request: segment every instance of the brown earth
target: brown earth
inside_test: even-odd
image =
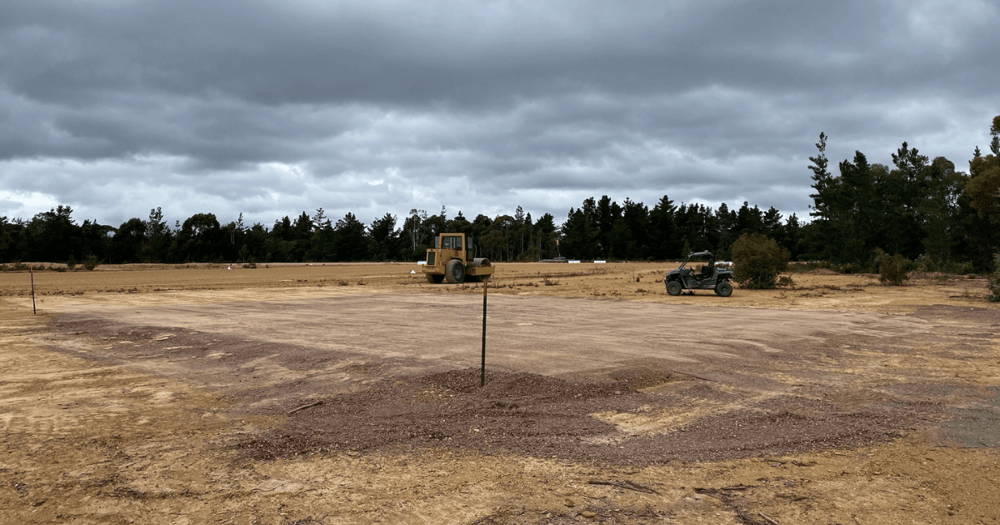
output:
[[[429,285],[406,264],[270,265],[252,269],[211,265],[100,267],[94,272],[0,273],[0,523],[745,523],[998,523],[1000,472],[1000,308],[985,301],[984,279],[920,275],[900,287],[882,286],[870,275],[793,274],[794,287],[772,291],[738,290],[726,300],[708,292],[672,298],[664,293],[662,264],[500,264],[488,291],[485,386],[480,387],[483,294],[481,285]],[[31,277],[39,315],[32,315]]]

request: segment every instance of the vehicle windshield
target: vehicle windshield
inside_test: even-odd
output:
[[[702,267],[707,264],[714,264],[714,257],[710,254],[702,254],[691,254],[680,266],[694,269]]]
[[[459,236],[446,236],[441,238],[441,248],[446,249],[458,250],[462,250],[462,238]]]

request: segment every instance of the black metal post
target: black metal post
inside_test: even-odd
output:
[[[33,279],[33,270],[29,268],[29,272],[31,277],[31,289],[33,309],[33,315],[37,315],[37,311],[35,301],[35,295]]]
[[[487,312],[487,300],[488,280],[484,280],[483,285],[483,317],[482,340],[482,353],[481,376],[481,387],[485,385],[485,373],[486,351],[486,334]]]

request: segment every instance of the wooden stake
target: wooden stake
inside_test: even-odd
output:
[[[317,406],[323,405],[323,401],[315,401],[317,402],[310,403],[293,409],[286,414],[291,415],[299,411],[309,408]]]
[[[780,523],[766,515],[761,512],[757,513],[769,523],[767,524],[774,525],[780,525]]]
[[[614,481],[594,480],[590,480],[587,484],[596,485],[606,485],[646,493],[659,494],[656,490],[630,481],[618,482]]]

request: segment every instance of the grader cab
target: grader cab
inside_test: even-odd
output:
[[[487,258],[473,258],[471,236],[467,239],[465,234],[459,233],[441,233],[436,241],[435,248],[427,249],[426,263],[422,269],[428,282],[438,284],[443,282],[452,283],[461,283],[467,281],[486,281],[495,271]]]

